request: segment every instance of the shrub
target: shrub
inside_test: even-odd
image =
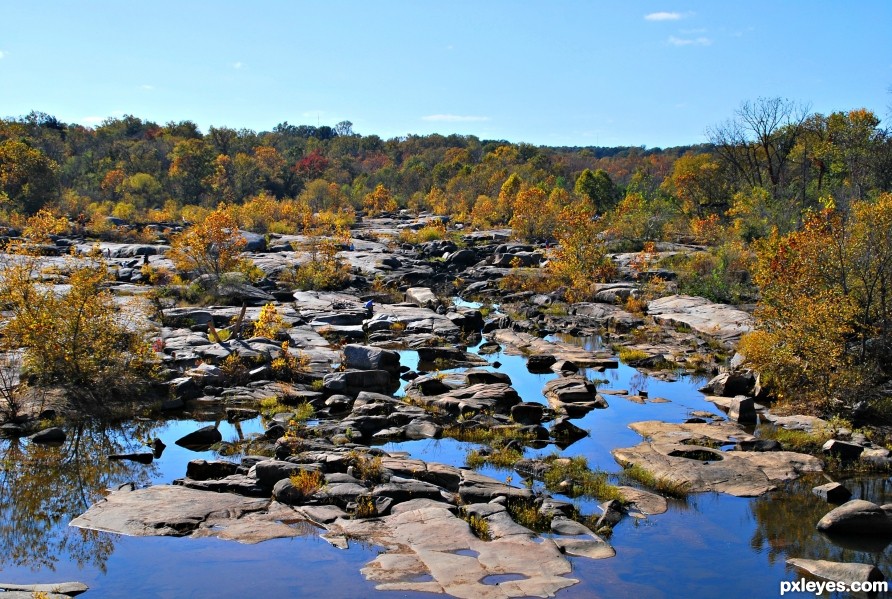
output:
[[[221,205],[199,223],[191,226],[183,232],[172,238],[169,256],[179,270],[201,274],[211,274],[218,277],[224,273],[236,270],[241,266],[239,256],[246,243],[245,238],[238,232],[236,220]]]
[[[61,293],[38,282],[36,275],[39,268],[39,260],[28,256],[14,256],[4,265],[0,279],[0,302],[11,314],[3,329],[2,344],[9,350],[24,349],[24,368],[41,385],[60,385],[72,400],[96,404],[137,391],[154,372],[154,361],[147,333],[137,325],[134,305],[120,311],[110,292],[104,287],[108,271],[105,262],[95,259],[72,265],[67,290]]]

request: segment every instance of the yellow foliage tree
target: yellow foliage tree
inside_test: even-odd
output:
[[[245,238],[239,233],[235,219],[229,214],[224,205],[220,205],[216,210],[212,212],[201,222],[193,225],[172,238],[169,256],[179,270],[204,274],[211,274],[218,277],[224,273],[238,269],[240,265],[239,255],[246,244]]]
[[[383,212],[390,212],[397,209],[397,205],[396,201],[392,196],[389,190],[382,184],[378,184],[373,191],[365,195],[364,200],[365,209],[371,214],[379,214]]]
[[[105,402],[135,391],[147,381],[154,371],[154,362],[145,331],[140,330],[131,311],[119,310],[111,294],[105,287],[108,270],[104,262],[95,258],[73,264],[67,290],[61,293],[49,286],[41,284],[37,276],[40,264],[37,258],[20,256],[7,262],[0,277],[0,301],[10,312],[2,331],[3,350],[24,349],[25,367],[40,385],[60,385],[72,400],[82,405]]]
[[[578,203],[565,207],[560,213],[556,230],[558,244],[548,265],[549,272],[555,277],[557,282],[567,287],[567,299],[572,302],[586,299],[592,296],[595,283],[607,281],[616,275],[616,268],[606,253],[606,247],[599,234],[599,228],[590,209]]]

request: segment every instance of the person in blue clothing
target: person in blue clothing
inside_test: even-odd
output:
[[[367,317],[371,318],[373,314],[373,300],[370,299],[365,303],[365,307],[367,312]]]

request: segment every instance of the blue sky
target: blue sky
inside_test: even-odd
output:
[[[205,131],[209,125],[268,130],[279,123],[332,125],[350,119],[356,132],[388,138],[413,133],[456,133],[544,145],[641,145],[660,147],[703,142],[706,128],[730,117],[742,101],[777,95],[804,103],[822,113],[866,107],[887,121],[892,103],[892,1],[613,1],[347,1],[80,1],[0,0],[0,116],[19,116],[38,109],[69,123],[97,124],[105,117],[130,114],[159,122],[193,120]]]

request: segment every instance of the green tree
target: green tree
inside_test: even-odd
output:
[[[576,179],[574,190],[577,195],[588,202],[590,207],[596,212],[603,212],[615,204],[619,196],[619,191],[607,172],[602,169],[598,169],[594,172],[586,168]]]
[[[42,152],[19,140],[9,139],[0,142],[0,189],[14,208],[29,214],[35,213],[47,203],[57,198],[59,191],[57,173],[58,165]]]

